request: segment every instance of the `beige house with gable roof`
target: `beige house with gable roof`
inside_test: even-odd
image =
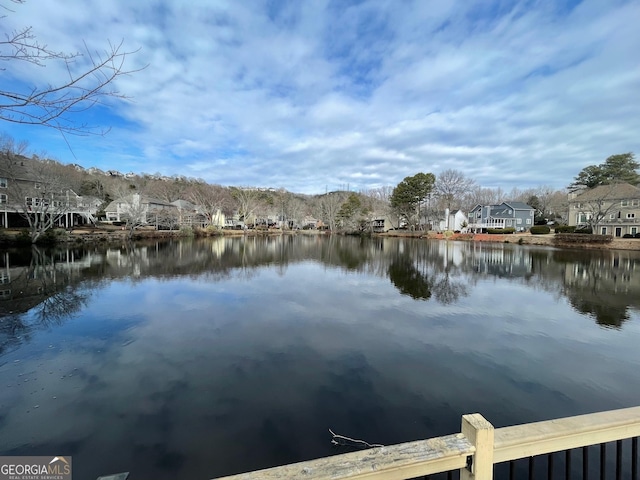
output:
[[[569,226],[592,226],[594,233],[621,237],[627,234],[635,236],[640,233],[640,188],[627,183],[603,185],[582,192],[578,194],[570,194],[569,201]]]

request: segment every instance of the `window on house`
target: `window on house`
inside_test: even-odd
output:
[[[637,227],[631,227],[630,232],[631,234],[635,236],[638,232],[638,231]]]
[[[526,219],[526,224],[529,225],[531,224],[531,219]]]
[[[575,207],[579,209],[582,208],[582,204],[581,203],[577,203],[576,202]]]
[[[616,218],[616,214],[615,213],[611,213],[609,216],[610,219],[614,219]]]
[[[589,213],[584,213],[582,212],[577,215],[577,223],[579,224],[583,224],[588,222],[592,215]]]
[[[629,205],[629,201],[627,200],[622,200],[621,202],[621,206],[624,207],[625,207]]]
[[[640,200],[636,199],[635,200],[631,200],[631,205],[634,206],[639,206],[640,204]]]
[[[520,218],[517,219],[517,223],[519,226],[522,222],[522,219]]]
[[[30,207],[46,206],[50,205],[48,200],[34,197],[26,197],[26,205]]]
[[[631,219],[631,218],[635,218],[635,213],[627,213],[626,218]]]
[[[43,186],[39,183],[35,183],[34,186],[35,189],[41,189],[42,187]]]
[[[607,233],[607,227],[602,227],[601,229],[601,233],[602,235],[606,235]]]
[[[0,178],[0,188],[7,188],[8,184],[8,180],[5,178]]]
[[[0,194],[0,204],[7,204],[8,200],[8,196],[5,194]]]

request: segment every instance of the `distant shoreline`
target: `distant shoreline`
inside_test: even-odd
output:
[[[387,237],[422,238],[426,239],[456,241],[469,241],[495,243],[505,243],[514,244],[548,246],[561,248],[584,249],[615,250],[635,250],[640,251],[640,239],[614,238],[611,243],[601,244],[584,244],[562,243],[557,242],[553,233],[542,235],[533,235],[529,233],[503,234],[454,234],[447,238],[444,234],[431,232],[419,232],[394,231],[378,234],[378,236]]]
[[[149,228],[136,229],[130,239],[128,231],[119,227],[101,226],[95,227],[80,227],[67,231],[66,236],[58,239],[58,245],[78,245],[88,243],[105,243],[110,244],[131,241],[159,239],[176,239],[193,237],[256,236],[301,235],[330,235],[327,231],[317,230],[281,230],[277,229],[263,230],[238,230],[226,229],[210,232],[203,231],[192,234],[187,234],[183,231],[177,230],[157,230]],[[528,233],[502,234],[452,234],[446,237],[443,233],[395,230],[389,232],[373,234],[377,237],[385,237],[408,238],[448,241],[457,241],[518,244],[523,245],[533,245],[577,249],[620,250],[629,250],[640,251],[640,239],[614,238],[609,244],[593,243],[581,244],[556,242],[555,234],[535,235]],[[1,230],[4,235],[3,246],[19,246],[18,242],[12,241],[21,230]]]

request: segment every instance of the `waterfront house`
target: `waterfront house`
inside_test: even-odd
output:
[[[369,228],[372,232],[379,233],[383,233],[393,229],[394,228],[394,224],[391,219],[388,215],[380,214],[374,214],[370,221]]]
[[[56,162],[36,160],[19,155],[3,153],[0,157],[0,226],[7,228],[12,227],[24,227],[28,225],[26,216],[38,216],[50,218],[56,226],[69,228],[76,225],[81,225],[95,222],[95,216],[102,202],[99,198],[79,195],[66,186],[64,179],[55,173]]]
[[[117,199],[111,202],[105,209],[106,220],[109,222],[128,222],[140,225],[169,226],[179,223],[179,214],[178,207],[170,203],[144,195],[138,194],[131,194]]]
[[[501,204],[493,205],[477,205],[469,212],[469,230],[476,232],[481,232],[487,229],[494,229],[515,228],[516,231],[524,231],[530,229],[534,222],[535,209],[532,207],[522,202],[502,202]]]
[[[213,226],[219,228],[224,228],[227,223],[225,216],[220,209],[210,210],[201,205],[197,205],[185,200],[177,200],[170,203],[176,207],[178,214],[178,223],[180,226],[201,227]]]
[[[619,237],[629,234],[634,236],[640,232],[640,188],[627,183],[620,183],[608,185],[601,185],[591,189],[569,195],[569,226],[592,227],[594,233]]]

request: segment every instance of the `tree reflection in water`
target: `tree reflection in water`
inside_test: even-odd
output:
[[[75,273],[70,263],[57,260],[53,254],[32,245],[28,262],[12,264],[11,255],[6,252],[3,261],[4,276],[8,279],[6,292],[8,297],[0,305],[0,354],[30,339],[32,332],[39,329],[60,325],[79,311],[87,302],[90,290],[78,288],[78,284],[82,279],[81,275]],[[20,258],[24,260],[26,256],[21,252]]]
[[[110,279],[125,278],[134,282],[150,277],[165,278],[204,276],[209,281],[218,282],[233,276],[250,281],[264,266],[276,266],[279,275],[284,276],[289,265],[310,261],[351,272],[386,277],[401,294],[420,301],[432,300],[444,305],[451,305],[468,296],[478,281],[489,278],[504,278],[565,297],[576,310],[593,318],[600,325],[619,329],[629,318],[629,308],[640,308],[640,256],[637,252],[575,251],[496,244],[484,245],[473,242],[447,242],[383,238],[370,239],[316,236],[280,236],[157,241],[112,247],[73,248],[51,251],[39,249],[7,251],[0,255],[0,270],[2,285],[0,304],[0,351],[27,338],[33,329],[60,324],[83,308],[92,290]]]
[[[390,279],[393,284],[402,294],[407,295],[414,299],[427,300],[431,298],[432,294],[433,283],[426,275],[421,272],[414,266],[413,261],[408,257],[404,256],[393,261],[389,268],[388,273]]]
[[[0,366],[4,391],[2,418],[3,454],[27,454],[75,447],[88,479],[116,470],[97,466],[104,457],[142,468],[141,478],[205,478],[302,458],[323,451],[324,438],[305,450],[312,433],[334,426],[339,432],[386,443],[395,443],[457,428],[460,412],[478,408],[505,424],[535,420],[540,404],[549,416],[597,409],[606,402],[626,403],[637,400],[639,387],[630,391],[637,366],[636,328],[628,328],[627,319],[638,318],[640,303],[639,253],[631,252],[571,252],[527,246],[382,238],[367,239],[315,236],[282,236],[175,240],[109,247],[96,246],[52,251],[30,250],[0,254]],[[628,330],[622,336],[593,324]],[[40,405],[37,411],[25,412],[25,404]],[[219,445],[214,461],[209,445]]]

